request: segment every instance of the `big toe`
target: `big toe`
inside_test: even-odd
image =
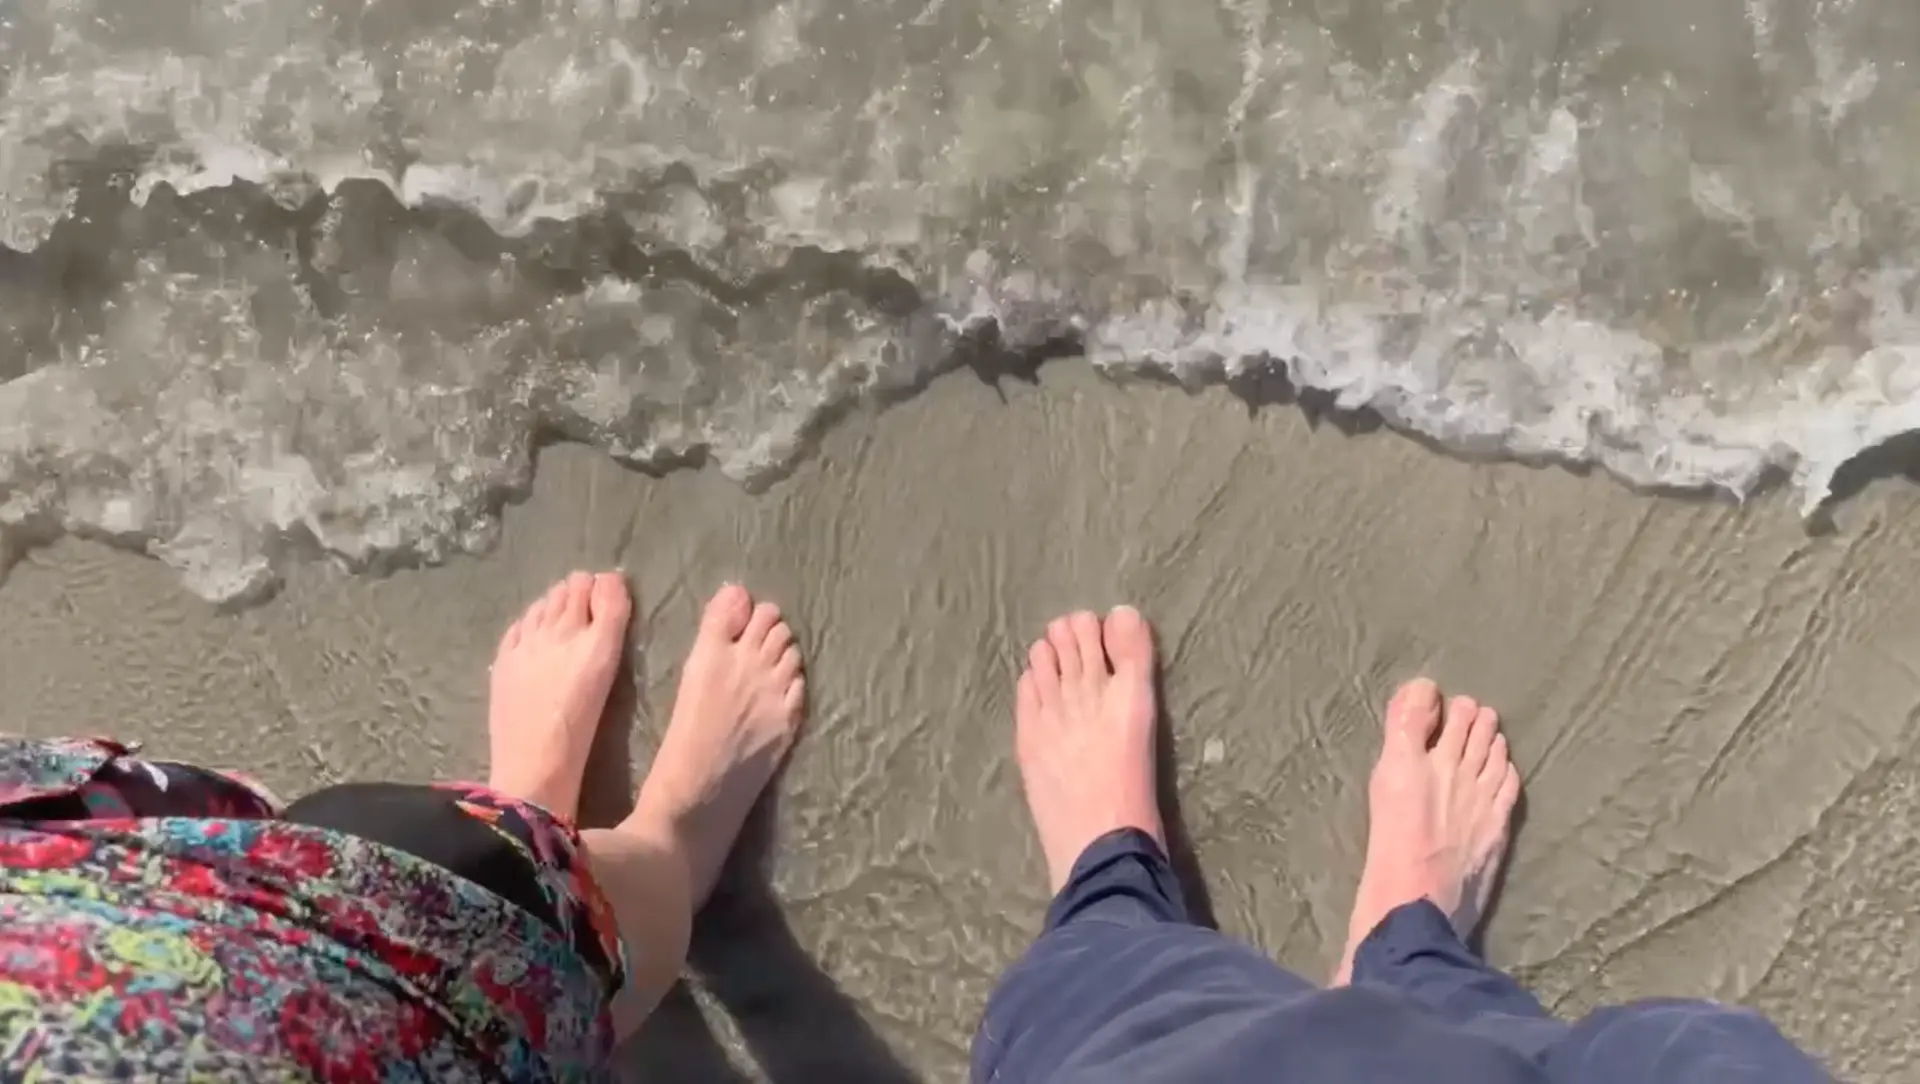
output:
[[[1438,686],[1432,680],[1422,677],[1405,682],[1397,691],[1388,706],[1385,723],[1388,739],[1404,748],[1422,752],[1426,749],[1441,720],[1441,701]]]
[[[1111,611],[1102,625],[1102,636],[1106,653],[1117,675],[1130,678],[1149,678],[1152,670],[1154,646],[1150,627],[1140,613],[1131,606],[1118,606]]]
[[[738,639],[745,630],[753,610],[752,598],[744,588],[736,584],[726,584],[712,597],[705,608],[701,624],[701,635],[719,637],[729,641]]]

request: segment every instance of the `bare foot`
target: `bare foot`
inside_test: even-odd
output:
[[[631,609],[630,593],[621,574],[575,572],[537,599],[503,635],[491,668],[489,711],[491,788],[533,803],[570,820],[577,817],[580,787],[588,755],[617,670]]]
[[[802,719],[805,693],[801,654],[776,605],[756,604],[742,587],[728,584],[709,601],[683,671],[670,723],[641,791],[635,815],[661,818],[683,845],[689,866],[695,910],[707,900],[749,812],[790,748]]]
[[[1130,607],[1117,607],[1103,621],[1093,613],[1081,612],[1054,620],[1029,650],[1029,666],[1018,679],[1016,705],[1016,749],[1024,787],[1056,893],[1064,886],[1079,855],[1098,837],[1126,826],[1141,829],[1166,846],[1155,791],[1154,731],[1157,706],[1153,686],[1154,647],[1150,628],[1140,614]]]
[[[1468,697],[1456,697],[1446,704],[1444,726],[1440,693],[1434,682],[1423,678],[1403,684],[1388,706],[1382,752],[1371,778],[1369,796],[1370,831],[1366,859],[1349,928],[1349,939],[1333,983],[1340,985],[1350,981],[1354,955],[1363,939],[1396,907],[1425,898],[1441,909],[1463,939],[1470,937],[1482,918],[1508,844],[1511,816],[1520,792],[1520,776],[1509,757],[1496,712]]]

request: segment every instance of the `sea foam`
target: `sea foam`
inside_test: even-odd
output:
[[[1920,233],[1908,208],[1920,174],[1913,112],[1920,10],[1898,0],[1542,4],[1408,0],[1382,20],[1356,8],[1160,2],[1105,7],[817,0],[738,4],[375,5],[353,2],[19,0],[0,13],[0,372],[0,531],[25,540],[74,531],[152,552],[209,598],[235,599],[269,586],[303,552],[369,567],[486,547],[501,500],[527,483],[533,442],[558,433],[652,468],[709,462],[748,485],[780,476],[843,405],[904,395],[989,342],[1011,354],[1071,340],[1102,371],[1231,383],[1257,369],[1463,452],[1598,464],[1631,483],[1746,493],[1779,472],[1817,509],[1850,458],[1920,426]]]

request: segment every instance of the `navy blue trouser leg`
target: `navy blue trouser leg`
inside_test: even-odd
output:
[[[1357,951],[1354,986],[1329,991],[1286,971],[1251,947],[1191,923],[1166,857],[1146,834],[1123,829],[1090,845],[1049,910],[1044,933],[993,992],[973,1048],[975,1084],[1251,1084],[1256,1081],[1358,1084],[1692,1084],[1699,1081],[1786,1084],[1827,1080],[1817,1067],[1756,1014],[1695,1002],[1650,1002],[1603,1011],[1571,1026],[1555,1021],[1518,984],[1474,957],[1431,903],[1397,908]]]
[[[1731,1084],[1815,1084],[1832,1078],[1763,1017],[1749,1010],[1700,1000],[1656,998],[1599,1010],[1570,1026],[1554,1018],[1513,979],[1484,962],[1461,941],[1437,907],[1423,900],[1394,910],[1364,940],[1355,955],[1354,981],[1396,989],[1463,1031],[1495,1040],[1533,1060],[1555,1084],[1608,1084],[1617,1080],[1675,1084],[1698,1081]]]
[[[1175,1080],[1189,1042],[1200,1042],[1240,1007],[1310,995],[1311,984],[1286,972],[1245,945],[1190,923],[1172,869],[1152,839],[1129,829],[1097,839],[1077,861],[1069,881],[1050,906],[1042,937],[1002,979],[989,1003],[972,1051],[973,1079],[979,1083],[1061,1081],[1068,1072],[1094,1074],[1108,1066],[1112,1082]],[[1159,1041],[1170,1036],[1183,1038],[1170,1052]],[[1164,1053],[1172,1064],[1155,1064]]]
[[[1394,909],[1373,930],[1354,953],[1353,983],[1389,988],[1413,999],[1451,1024],[1496,1040],[1534,1061],[1568,1035],[1567,1025],[1551,1016],[1537,1000],[1509,976],[1487,964],[1461,940],[1439,908],[1424,900]]]

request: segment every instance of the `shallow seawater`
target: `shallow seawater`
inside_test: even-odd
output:
[[[0,531],[22,538],[77,531],[153,552],[209,598],[246,596],[303,550],[370,565],[486,546],[502,496],[525,484],[536,442],[558,434],[653,468],[707,461],[748,484],[776,477],[846,406],[903,395],[959,363],[1013,373],[1068,345],[1105,369],[1208,384],[1270,373],[1465,451],[1594,462],[1633,482],[1748,492],[1770,471],[1786,471],[1812,507],[1848,458],[1920,424],[1920,70],[1920,8],[1905,0],[938,0],[353,2],[0,0],[0,472]]]

